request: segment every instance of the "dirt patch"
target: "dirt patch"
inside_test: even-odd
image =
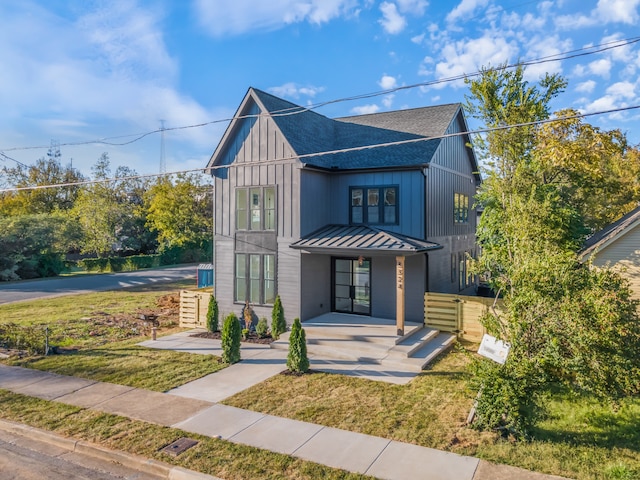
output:
[[[274,340],[270,335],[260,338],[256,333],[251,333],[245,338],[241,339],[241,342],[245,343],[264,344],[271,344]],[[201,332],[190,335],[192,337],[204,338],[215,339],[221,339],[221,331],[211,332]]]

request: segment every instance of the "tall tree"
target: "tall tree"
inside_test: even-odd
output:
[[[478,140],[488,168],[477,199],[485,207],[477,230],[482,253],[477,266],[480,272],[487,273],[495,290],[504,296],[504,309],[491,311],[483,320],[490,332],[511,344],[511,352],[504,366],[483,360],[476,362],[477,381],[482,393],[478,401],[478,422],[480,426],[505,429],[521,435],[529,430],[541,408],[540,396],[550,383],[559,382],[614,400],[640,391],[640,368],[637,361],[640,350],[640,323],[627,285],[616,273],[592,269],[580,264],[577,253],[587,232],[585,217],[587,210],[584,198],[588,191],[579,182],[594,172],[572,165],[573,157],[559,155],[549,129],[535,124],[550,117],[549,102],[564,89],[566,82],[560,77],[546,75],[537,86],[524,81],[523,69],[512,70],[486,70],[478,79],[472,81],[466,109],[489,127],[527,124],[520,127],[495,130]],[[561,141],[564,152],[575,151],[571,136],[563,136]],[[608,166],[612,160],[603,158]]]
[[[46,188],[22,190],[0,194],[0,215],[14,215],[44,213],[50,213],[56,210],[68,210],[72,208],[78,193],[79,188],[76,184],[57,188]],[[5,166],[2,170],[5,186],[18,188],[23,187],[39,187],[51,185],[72,184],[84,180],[84,176],[70,165],[62,166],[60,153],[58,149],[49,151],[47,158],[40,158],[34,165],[26,166],[20,164],[11,168]]]
[[[210,243],[212,236],[212,206],[211,187],[203,183],[201,176],[180,174],[174,182],[165,177],[159,179],[147,192],[145,196],[145,202],[147,213],[147,226],[153,231],[157,232],[161,250],[173,247],[200,246]]]
[[[116,251],[126,250],[131,246],[132,250],[139,251],[141,243],[145,241],[144,220],[142,205],[142,198],[144,194],[145,184],[135,178],[135,172],[127,168],[118,168],[114,177],[111,176],[110,162],[108,154],[104,153],[92,168],[93,178],[96,182],[82,189],[77,198],[73,212],[83,230],[83,240],[81,249],[82,253],[92,253],[102,256],[106,256]]]

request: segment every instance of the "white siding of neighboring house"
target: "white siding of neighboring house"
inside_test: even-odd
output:
[[[620,272],[629,279],[633,293],[634,298],[640,299],[640,223],[631,228],[623,235],[617,238],[609,244],[597,251],[592,255],[593,265],[600,267],[611,267]]]

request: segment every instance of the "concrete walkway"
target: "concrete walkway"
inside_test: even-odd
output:
[[[285,368],[285,352],[259,347],[242,347],[242,362],[166,393],[154,392],[16,367],[0,365],[0,388],[23,394],[182,429],[191,432],[287,454],[318,463],[383,479],[448,480],[482,480],[516,478],[527,480],[538,480],[556,478],[506,466],[490,464],[479,459],[386,439],[239,409],[215,403],[239,391],[278,373]],[[177,334],[154,342],[154,347],[213,354],[218,347],[215,341],[190,337],[184,334]]]

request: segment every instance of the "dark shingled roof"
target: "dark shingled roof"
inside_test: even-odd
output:
[[[633,226],[638,221],[640,221],[640,206],[598,232],[595,233],[585,241],[581,254],[582,258],[589,256],[595,251],[619,235],[623,233],[629,228]]]
[[[444,134],[458,112],[459,104],[437,106],[342,118],[334,120],[257,89],[251,89],[258,100],[270,114],[297,154],[303,156],[302,161],[307,164],[322,168],[339,169],[415,166],[429,163],[440,143],[440,138],[428,138]],[[404,141],[421,139],[426,140],[396,145],[314,156],[311,154]]]
[[[352,254],[370,254],[409,255],[442,248],[439,244],[394,233],[363,225],[329,225],[314,232],[291,244],[291,248],[317,253],[329,253],[348,252]]]

